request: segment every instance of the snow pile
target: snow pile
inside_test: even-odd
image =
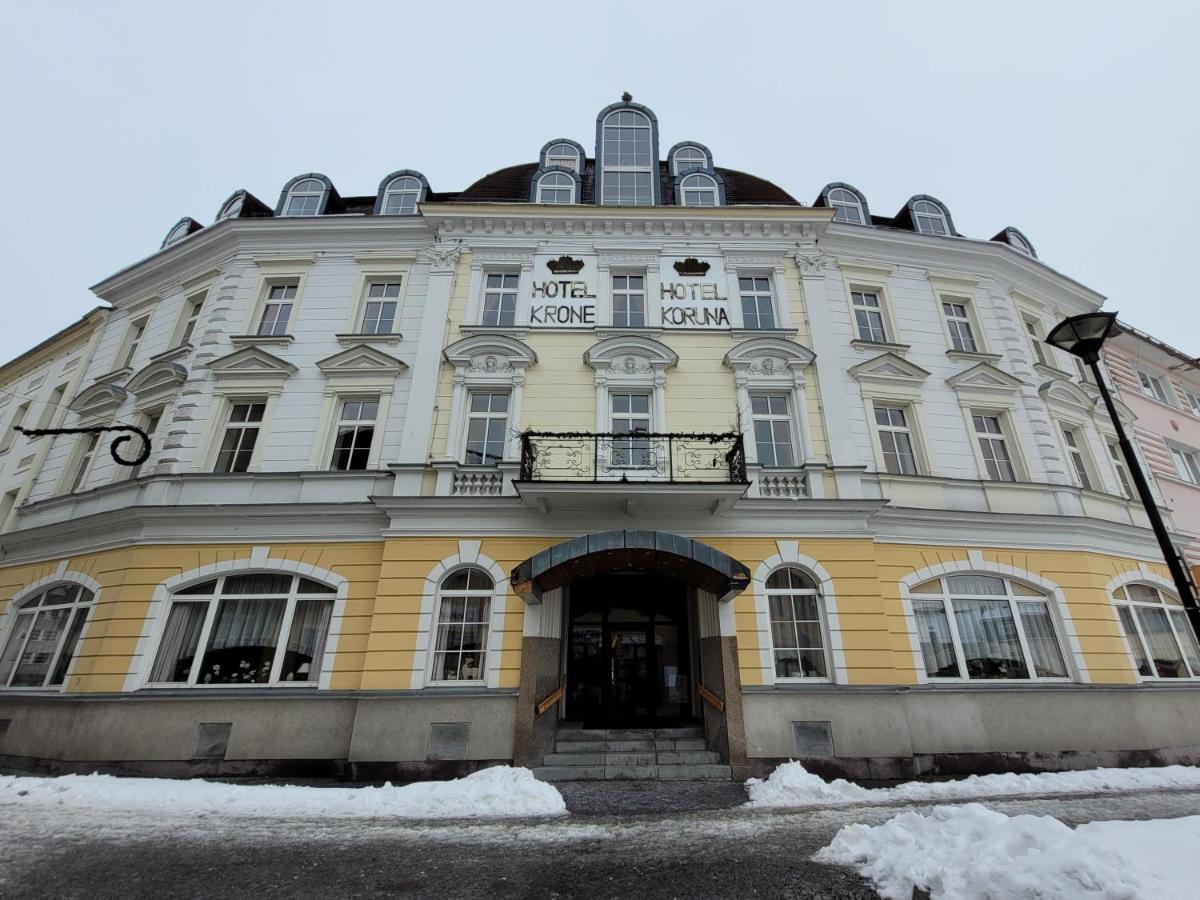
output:
[[[1010,817],[977,804],[935,808],[925,813],[904,813],[877,827],[858,824],[843,828],[830,845],[813,856],[816,861],[849,865],[873,881],[880,894],[890,900],[910,900],[914,884],[930,891],[932,897],[959,900],[995,900],[1031,896],[1044,900],[1171,898],[1195,897],[1196,850],[1200,845],[1200,815],[1172,820],[1098,822],[1073,829],[1052,817],[1023,815]]]
[[[790,762],[778,766],[766,780],[752,779],[746,782],[750,799],[747,805],[754,807],[785,807],[950,800],[1022,795],[1089,793],[1163,789],[1200,788],[1200,768],[1184,766],[1121,769],[1111,768],[1051,773],[975,775],[960,780],[941,782],[910,782],[891,788],[868,789],[838,778],[829,782],[807,771],[799,762]]]
[[[53,778],[0,776],[0,809],[7,805],[104,810],[123,810],[155,815],[204,816],[209,814],[275,818],[395,818],[416,819],[555,816],[566,814],[565,802],[555,786],[536,780],[527,768],[489,767],[460,779],[395,786],[348,788],[228,784],[197,780],[121,778],[99,774]]]

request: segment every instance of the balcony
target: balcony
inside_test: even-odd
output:
[[[742,435],[734,433],[660,433],[638,432],[615,433],[527,431],[521,437],[521,462],[517,489],[523,498],[547,512],[553,509],[622,509],[632,515],[642,506],[663,510],[708,509],[714,513],[743,495],[748,485]]]

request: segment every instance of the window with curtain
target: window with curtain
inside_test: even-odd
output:
[[[488,573],[476,567],[455,570],[443,580],[439,588],[438,608],[431,680],[436,682],[459,681],[479,681],[485,678],[485,662],[491,599],[494,589],[494,582]]]
[[[1176,596],[1149,584],[1134,583],[1116,589],[1113,593],[1122,631],[1141,677],[1148,679],[1200,678],[1200,644],[1182,605]]]
[[[973,680],[1019,679],[1068,679],[1069,673],[1049,599],[1044,591],[1014,580],[986,574],[964,574],[929,580],[909,590],[926,674],[931,679],[949,678]]]
[[[822,603],[816,581],[807,573],[792,566],[775,570],[766,580],[765,587],[771,621],[772,650],[777,678],[827,678],[830,673],[825,649]]]
[[[199,686],[316,684],[320,678],[336,590],[321,582],[288,573],[262,572],[225,575],[174,591],[148,683]]]
[[[94,596],[91,591],[75,583],[61,583],[45,589],[20,603],[0,659],[0,687],[15,688],[36,688],[59,687],[63,684],[93,604]]]

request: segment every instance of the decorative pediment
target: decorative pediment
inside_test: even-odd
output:
[[[297,371],[296,366],[257,347],[249,346],[207,363],[207,367],[219,381],[258,381],[278,384]]]
[[[1071,407],[1079,412],[1090,414],[1095,406],[1096,399],[1077,385],[1067,380],[1061,379],[1055,379],[1040,385],[1039,392],[1046,404]]]
[[[336,378],[364,376],[395,378],[408,366],[402,361],[367,344],[358,344],[316,363],[317,366],[327,378]]]
[[[799,382],[803,379],[802,371],[816,358],[813,351],[793,341],[778,337],[764,336],[741,341],[725,354],[722,362],[734,371],[738,380],[771,380],[775,379]]]
[[[500,334],[475,334],[459,340],[446,347],[443,353],[446,361],[455,366],[457,371],[466,376],[512,376],[537,362],[537,355],[527,344],[511,336]]]
[[[847,370],[858,381],[893,383],[919,385],[930,375],[928,371],[891,352],[887,352],[856,365]]]
[[[594,369],[632,376],[646,375],[675,366],[678,362],[678,355],[666,345],[652,338],[638,335],[617,335],[597,342],[584,352],[584,363]]]
[[[133,376],[125,386],[126,390],[137,396],[140,403],[144,403],[149,400],[169,397],[176,393],[187,378],[187,370],[181,365],[168,361],[161,360],[152,362]]]
[[[1019,390],[1022,385],[1020,380],[988,363],[981,362],[946,379],[947,383],[957,391],[965,390],[1009,394]]]
[[[93,385],[78,394],[70,404],[70,408],[86,420],[108,417],[120,407],[128,396],[128,392],[123,387],[110,383],[102,382]]]

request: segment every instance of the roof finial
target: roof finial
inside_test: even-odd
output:
[[[622,94],[621,98],[623,102],[628,103],[632,101],[632,95],[627,91]]]

